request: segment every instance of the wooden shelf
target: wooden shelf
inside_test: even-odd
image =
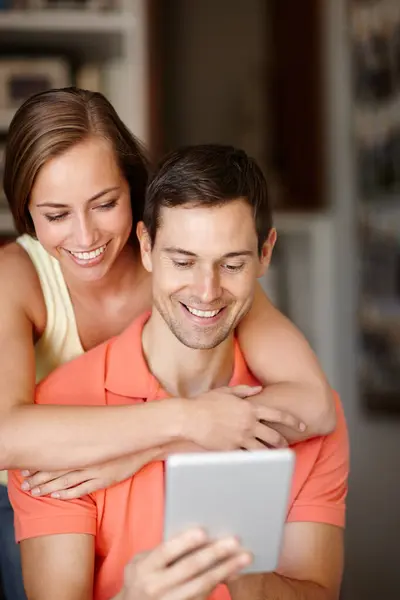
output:
[[[100,12],[76,10],[41,10],[23,11],[11,10],[0,12],[0,51],[14,51],[18,47],[18,53],[34,51],[36,48],[45,51],[67,52],[71,56],[71,49],[79,59],[101,59],[119,56],[124,52],[123,38],[128,32],[134,33],[135,19],[133,13],[123,12]]]
[[[118,32],[125,31],[127,20],[132,22],[132,14],[123,12],[115,11],[102,12],[79,10],[11,10],[0,12],[0,32],[11,33],[24,34],[55,31],[59,33],[68,32],[78,33],[97,32],[100,34],[108,34]],[[42,40],[38,40],[39,45]]]

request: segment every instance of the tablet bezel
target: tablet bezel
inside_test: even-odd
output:
[[[295,462],[295,453],[289,449],[275,450],[191,453],[187,454],[175,454],[168,457],[165,466],[165,496],[164,541],[192,526],[199,526],[205,529],[212,538],[235,534],[241,541],[245,548],[253,554],[253,563],[243,571],[247,573],[268,572],[276,570],[279,561],[284,525],[287,517],[288,503]]]

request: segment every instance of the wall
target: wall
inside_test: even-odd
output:
[[[346,538],[346,568],[341,600],[397,600],[400,596],[400,574],[397,539],[400,528],[400,478],[397,474],[400,463],[400,422],[387,418],[369,418],[362,410],[357,388],[356,371],[357,341],[357,256],[358,250],[355,221],[356,191],[354,177],[354,165],[352,129],[352,91],[347,0],[325,0],[326,51],[325,56],[327,139],[327,156],[330,168],[327,188],[336,218],[336,238],[341,241],[336,246],[336,295],[333,307],[337,328],[336,346],[340,377],[337,383],[345,409],[351,442],[351,471]]]
[[[167,142],[169,147],[187,143],[218,142],[231,143],[244,147],[260,160],[264,161],[265,146],[263,136],[258,135],[260,130],[267,130],[264,89],[265,75],[267,68],[267,3],[263,0],[204,0],[198,1],[175,0],[171,4],[165,33],[166,99]]]

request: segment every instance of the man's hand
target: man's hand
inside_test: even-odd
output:
[[[204,600],[213,590],[217,585],[236,575],[247,565],[251,562],[251,557],[242,549],[234,538],[226,538],[215,541],[210,541],[202,530],[190,530],[159,546],[149,553],[139,555],[126,567],[124,588],[118,596],[118,600]]]
[[[278,423],[295,429],[302,430],[302,425],[295,417],[277,409],[266,406],[262,403],[252,403],[245,399],[260,393],[263,388],[243,385],[234,387],[225,387],[213,390],[188,401],[187,412],[188,417],[186,430],[188,439],[208,450],[223,451],[240,449],[253,450],[265,449],[265,447],[283,447],[287,445],[285,438],[279,433],[269,427],[268,423]]]

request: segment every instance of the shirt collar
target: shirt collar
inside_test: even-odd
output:
[[[134,398],[147,398],[154,384],[155,379],[149,370],[142,349],[142,334],[143,328],[151,313],[147,312],[139,317],[124,331],[110,342],[107,358],[105,380],[105,389],[117,395]]]
[[[105,389],[117,395],[132,398],[148,398],[154,395],[159,387],[157,380],[150,372],[142,350],[142,333],[144,325],[150,316],[151,312],[146,312],[135,320],[124,332],[110,342],[108,349],[105,378]],[[234,369],[229,385],[234,386],[244,384],[257,385],[257,382],[248,369],[236,338],[234,339]]]

